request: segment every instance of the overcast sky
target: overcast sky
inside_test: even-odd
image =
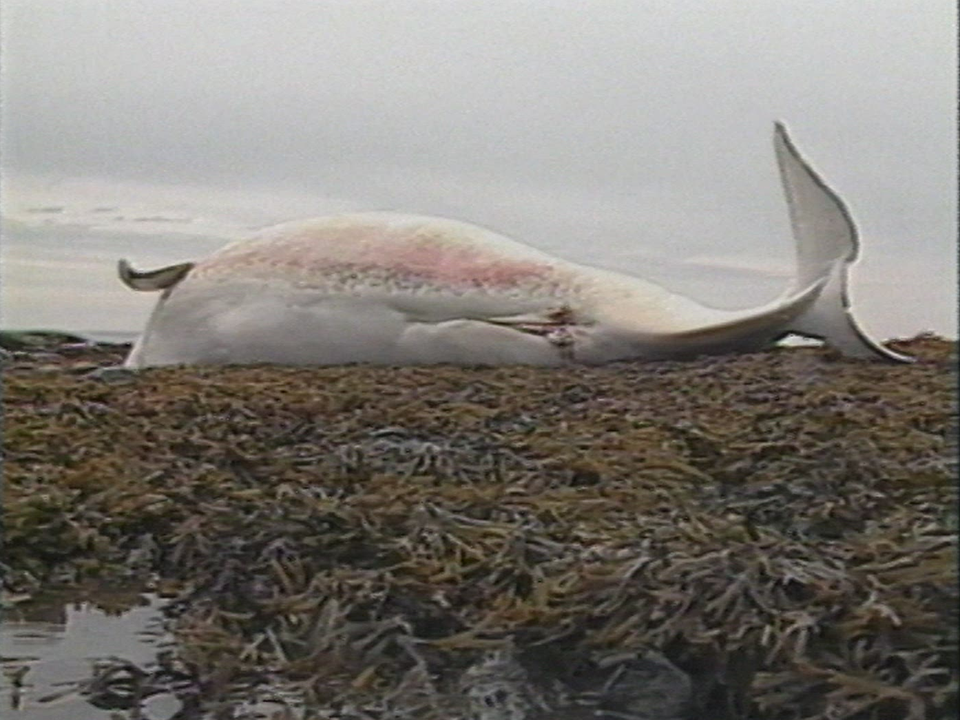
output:
[[[852,290],[868,323],[898,333],[929,328],[955,335],[956,216],[956,11],[950,0],[700,0],[525,2],[353,2],[4,0],[2,16],[2,117],[3,209],[8,228],[38,222],[90,228],[93,209],[129,205],[189,226],[189,233],[216,235],[275,220],[347,209],[390,209],[446,215],[479,223],[572,259],[669,277],[665,264],[762,271],[769,278],[782,278],[792,263],[790,236],[771,147],[772,120],[785,119],[798,146],[848,202],[860,226],[864,247]],[[29,247],[23,239],[6,278],[13,293],[25,281]],[[686,284],[717,300],[729,294],[705,273]],[[69,210],[46,217],[36,209],[50,203]],[[153,244],[149,256],[167,256]]]

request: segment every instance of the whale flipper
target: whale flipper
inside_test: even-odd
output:
[[[194,266],[192,262],[181,263],[152,271],[142,272],[137,271],[124,259],[120,259],[117,266],[119,278],[129,288],[139,291],[146,291],[167,290],[181,281]]]

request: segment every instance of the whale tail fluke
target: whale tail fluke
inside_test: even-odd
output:
[[[173,287],[185,277],[194,266],[192,262],[181,263],[152,271],[142,272],[137,271],[124,259],[119,259],[117,268],[120,280],[128,287],[137,291],[149,291],[166,290]]]
[[[894,352],[872,340],[860,329],[852,315],[847,288],[847,276],[850,264],[858,257],[859,243],[857,228],[844,202],[805,161],[792,142],[783,123],[777,122],[775,126],[774,145],[796,245],[798,271],[796,279],[786,295],[796,297],[806,296],[815,298],[790,324],[789,330],[797,334],[819,338],[846,355],[857,357],[877,357],[891,361],[911,362],[912,358]]]

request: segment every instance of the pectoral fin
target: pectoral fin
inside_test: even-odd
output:
[[[130,288],[137,291],[150,291],[165,290],[171,288],[183,279],[195,265],[190,262],[169,266],[152,271],[142,272],[136,271],[124,258],[118,261],[118,275],[122,282]]]

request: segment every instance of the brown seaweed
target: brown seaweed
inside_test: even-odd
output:
[[[119,667],[101,671],[99,692],[153,692],[162,678],[192,678],[196,711],[225,712],[244,688],[267,685],[297,694],[285,717],[470,717],[468,680],[491,663],[536,689],[527,718],[631,717],[643,661],[674,668],[690,680],[691,696],[658,716],[648,699],[644,716],[788,719],[944,718],[957,707],[956,343],[922,335],[896,348],[921,357],[912,367],[843,360],[815,347],[678,362],[567,368],[161,368],[113,383],[88,371],[119,359],[122,348],[75,347],[12,351],[6,359],[5,424],[4,583],[8,593],[31,593],[57,584],[139,582],[172,598],[167,612],[178,639],[175,674]]]

